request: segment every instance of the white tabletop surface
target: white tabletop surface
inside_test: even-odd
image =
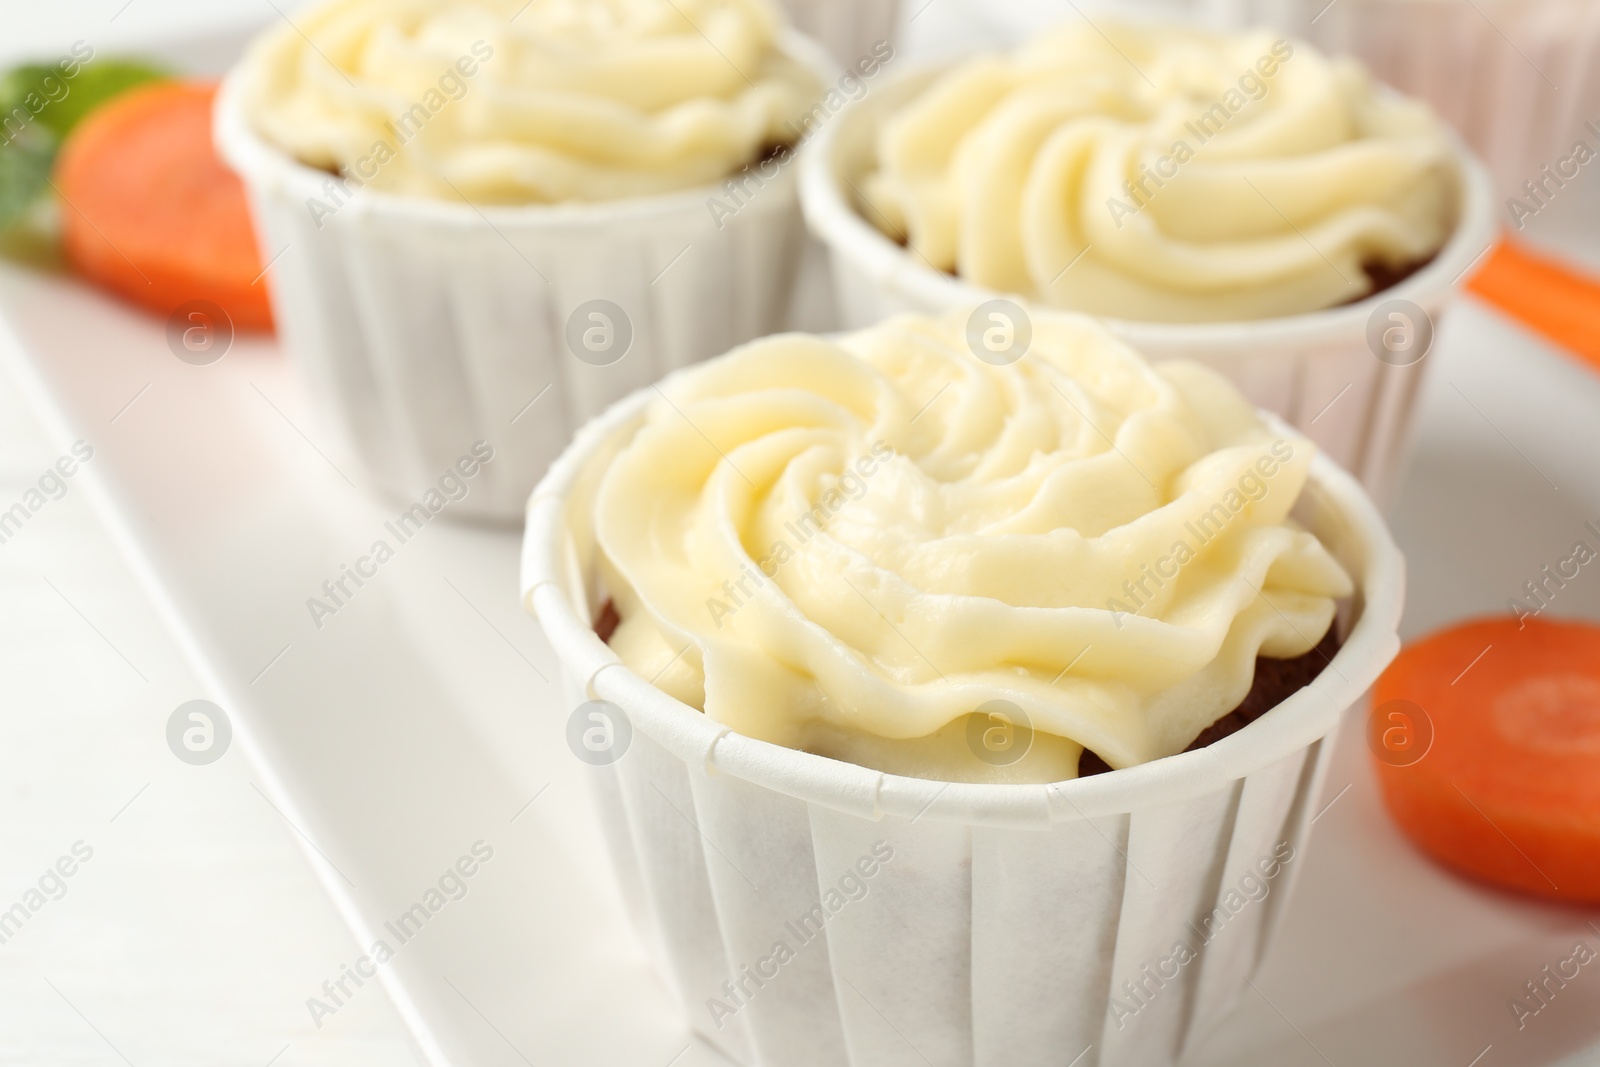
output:
[[[408,1067],[417,1062],[396,1013],[379,989],[367,988],[317,1028],[305,1002],[361,950],[305,863],[293,830],[258,790],[239,751],[201,768],[178,761],[164,743],[165,721],[180,702],[207,695],[80,492],[71,489],[0,547],[0,901],[7,910],[78,840],[94,853],[53,899],[0,947],[0,1063],[11,1065],[238,1065],[242,1067]],[[49,54],[82,38],[105,55],[171,34],[264,20],[300,5],[289,0],[51,0],[50,4],[9,0],[0,10],[0,62]],[[10,380],[0,376],[0,497],[9,507],[58,456]]]
[[[292,1067],[412,1064],[411,1052],[389,1002],[374,989],[316,1028],[304,1002],[356,952],[352,937],[306,866],[289,827],[257,789],[237,751],[208,766],[187,766],[166,748],[165,721],[179,703],[205,694],[80,492],[70,489],[0,548],[0,670],[5,712],[0,715],[0,909],[10,908],[78,840],[93,852],[53,899],[0,947],[0,1064],[190,1064]],[[57,457],[9,381],[0,386],[0,500],[13,503]]]
[[[367,988],[318,1028],[305,1004],[359,949],[307,866],[293,829],[260,791],[238,751],[202,768],[181,763],[167,748],[163,728],[176,705],[206,694],[84,498],[71,487],[0,548],[0,904],[0,912],[22,898],[43,872],[81,840],[94,854],[65,884],[67,889],[0,946],[0,1064],[237,1064],[245,1067],[416,1063],[398,1016],[378,989]],[[168,33],[248,21],[299,5],[278,0],[59,0],[48,5],[11,0],[0,15],[0,59],[49,52],[80,38],[109,51]],[[0,376],[0,509],[15,501],[58,456],[11,382]]]

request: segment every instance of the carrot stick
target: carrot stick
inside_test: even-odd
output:
[[[1499,244],[1476,276],[1469,283],[1467,288],[1526,325],[1589,362],[1594,368],[1600,368],[1600,282],[1585,276],[1553,260],[1533,254],[1513,241],[1505,240]]]

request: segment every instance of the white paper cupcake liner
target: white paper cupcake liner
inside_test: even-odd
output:
[[[1449,241],[1429,265],[1398,284],[1355,304],[1297,316],[1238,323],[1175,324],[1106,320],[1106,326],[1153,362],[1182,357],[1205,363],[1230,378],[1253,403],[1284,418],[1337,463],[1355,473],[1373,495],[1385,500],[1405,459],[1419,386],[1429,359],[1402,366],[1378,359],[1368,337],[1369,326],[1380,306],[1395,300],[1409,301],[1427,313],[1433,324],[1495,239],[1493,189],[1482,166],[1457,142],[1460,189],[1459,221]],[[921,89],[941,68],[923,66],[878,89],[851,106],[820,133],[801,169],[801,198],[808,225],[829,250],[842,326],[862,328],[904,311],[931,313],[977,304],[998,295],[926,266],[862,217],[852,205],[847,180],[856,183],[874,157],[874,136],[879,120]],[[1031,315],[1052,315],[1051,309],[1029,306]]]
[[[1539,208],[1522,187],[1525,181],[1539,182],[1546,164],[1554,170],[1579,140],[1600,151],[1600,133],[1585,125],[1600,118],[1600,1],[1588,0],[1343,0],[1329,6],[1326,0],[1214,0],[1210,4],[1228,24],[1243,26],[1267,23],[1310,40],[1328,52],[1354,54],[1385,84],[1428,101],[1485,161],[1501,197],[1515,197]],[[1548,191],[1561,195],[1553,183]]]
[[[872,54],[873,46],[882,40],[894,44],[900,10],[900,0],[784,0],[784,7],[791,21],[799,31],[827,48],[837,62],[848,70],[861,58]]]
[[[343,447],[371,485],[400,502],[415,503],[480,440],[495,452],[448,514],[514,522],[520,519],[529,493],[576,428],[613,401],[675,369],[781,328],[787,319],[795,270],[805,239],[797,205],[795,161],[781,167],[730,215],[714,216],[707,199],[735,204],[721,186],[611,203],[488,207],[394,196],[365,188],[340,201],[329,193],[332,175],[302,165],[255,135],[241,110],[237,83],[230,78],[219,95],[215,130],[220,153],[244,179],[269,277],[277,329]],[[624,356],[606,366],[579,360],[568,343],[569,318],[596,299],[621,307],[633,336]],[[812,65],[826,86],[835,68],[816,44],[789,33],[783,47]]]
[[[1304,862],[1306,836],[1336,724],[1397,652],[1404,579],[1402,559],[1370,501],[1352,478],[1319,454],[1297,513],[1359,582],[1344,618],[1345,644],[1319,678],[1249,727],[1206,748],[1128,769],[1052,786],[948,784],[894,776],[742,737],[674,700],[622,665],[590,627],[602,599],[588,514],[597,474],[637,427],[653,393],[621,402],[585,429],[529,500],[523,563],[523,595],[557,652],[570,705],[607,700],[626,716],[633,738],[618,760],[593,770],[604,830],[627,901],[693,1028],[739,1063],[760,1067],[979,1065],[983,1067],[1148,1067],[1172,1062],[1223,1015],[1262,959]],[[1294,857],[1265,878],[1262,864],[1291,848]],[[865,894],[853,900],[840,887],[853,870]],[[1180,941],[1197,954],[1180,965],[1172,957]],[[820,906],[827,915],[816,927],[798,922]],[[723,983],[742,983],[749,996],[731,998]],[[1132,998],[1123,983],[1140,983],[1147,993]]]

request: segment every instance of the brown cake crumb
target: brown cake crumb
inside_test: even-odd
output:
[[[1372,283],[1373,287],[1370,292],[1343,302],[1340,306],[1346,306],[1357,303],[1379,294],[1399,284],[1426,267],[1433,262],[1436,256],[1429,257],[1392,266],[1380,260],[1371,260],[1363,262],[1362,269]]]
[[[1331,626],[1321,641],[1308,653],[1289,659],[1257,658],[1252,686],[1241,704],[1206,728],[1184,751],[1192,751],[1212,744],[1250,724],[1313,681],[1331,661],[1341,646],[1335,626]],[[1111,770],[1110,766],[1094,752],[1085,749],[1079,761],[1079,777],[1085,777]]]
[[[781,161],[780,157],[792,152],[792,147],[788,142],[778,141],[764,143],[756,159],[750,166],[756,166],[769,161]]]
[[[1392,266],[1380,260],[1363,261],[1362,269],[1372,284],[1372,289],[1368,292],[1345,301],[1335,306],[1347,306],[1358,303],[1394,287],[1428,266],[1434,261],[1437,255]],[[907,239],[903,236],[897,237],[885,234],[903,247],[907,247]],[[940,272],[951,278],[961,278],[959,272],[946,270]]]
[[[1336,627],[1331,625],[1321,641],[1309,652],[1291,659],[1257,658],[1251,688],[1240,705],[1205,729],[1184,751],[1192,751],[1209,745],[1245,727],[1312,682],[1330,662],[1341,646]],[[609,644],[621,620],[612,598],[603,603],[593,629],[603,642]],[[1102,758],[1086,748],[1079,760],[1079,778],[1113,770]]]
[[[1077,775],[1081,778],[1097,774],[1108,772],[1113,769],[1104,760],[1091,750],[1085,749],[1081,753]]]
[[[594,631],[604,643],[608,644],[620,623],[620,617],[616,609],[613,598],[606,598],[593,625]]]

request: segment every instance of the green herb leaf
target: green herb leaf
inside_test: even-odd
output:
[[[57,147],[56,137],[47,130],[20,130],[13,139],[0,145],[0,231],[7,230],[25,216],[34,202],[47,186]]]
[[[89,112],[132,87],[169,76],[150,64],[109,58],[89,61],[69,77],[60,67],[33,64],[16,67],[0,76],[0,232],[8,229],[22,220],[45,190],[60,142]]]
[[[47,104],[36,118],[63,139],[89,112],[129,89],[145,83],[170,77],[168,73],[151,65],[140,62],[108,58],[93,60],[82,66],[76,76],[65,79],[56,68],[21,68],[22,71],[37,72],[38,81],[34,90],[41,93],[53,85],[58,100],[46,95]]]

